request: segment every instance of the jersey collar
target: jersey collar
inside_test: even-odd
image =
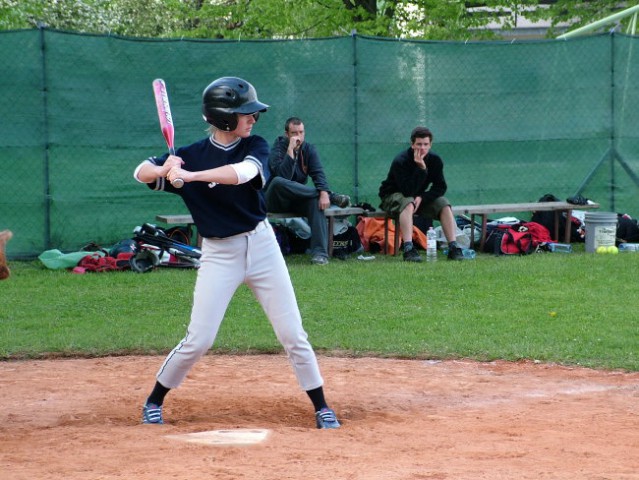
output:
[[[213,135],[209,136],[209,140],[213,146],[222,150],[227,151],[231,150],[236,146],[238,145],[241,140],[241,137],[236,137],[238,138],[229,144],[223,144],[215,140]]]

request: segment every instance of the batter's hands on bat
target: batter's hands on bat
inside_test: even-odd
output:
[[[181,157],[180,157],[173,155],[169,155],[163,165],[167,175],[170,170],[175,167],[181,167],[184,163],[184,162]]]
[[[171,183],[177,179],[182,179],[186,183],[191,181],[193,173],[186,170],[182,169],[180,165],[174,165],[169,171],[166,177]],[[179,157],[174,157],[177,158]]]
[[[176,178],[181,178],[173,176],[174,177],[169,178],[169,174],[172,169],[176,168],[180,168],[185,162],[179,157],[174,155],[169,155],[163,166],[164,175],[170,182]]]

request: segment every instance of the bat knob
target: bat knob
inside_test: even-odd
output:
[[[183,179],[179,178],[175,178],[171,183],[173,187],[178,188],[182,188],[184,184],[184,183]]]

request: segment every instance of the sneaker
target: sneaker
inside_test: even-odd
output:
[[[413,248],[403,253],[403,259],[404,261],[413,262],[420,262],[423,260],[422,259],[418,252],[415,248]]]
[[[448,255],[448,259],[451,260],[464,260],[464,257],[462,249],[458,247],[449,250]]]
[[[344,208],[348,207],[350,204],[350,197],[347,195],[331,193],[329,199],[330,199],[330,203],[337,206],[337,207]]]
[[[148,403],[144,405],[142,415],[142,424],[163,424],[162,407],[152,403]]]
[[[314,255],[311,259],[311,263],[312,263],[316,265],[325,265],[329,263],[328,259],[326,256],[320,255]]]
[[[340,427],[340,424],[336,417],[335,413],[332,409],[325,407],[316,413],[316,424],[318,429],[335,429]]]

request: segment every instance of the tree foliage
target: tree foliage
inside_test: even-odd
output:
[[[577,27],[605,17],[627,6],[625,2],[606,0],[419,0],[412,1],[394,0],[165,0],[0,0],[0,30],[32,28],[42,25],[53,29],[92,33],[148,37],[173,37],[247,39],[311,38],[348,35],[355,31],[360,34],[383,37],[443,40],[469,40],[495,38],[495,33],[482,27],[497,23],[505,30],[515,28],[517,18],[524,16],[530,20],[545,20],[550,22],[549,36],[554,36],[558,27],[565,22]]]

